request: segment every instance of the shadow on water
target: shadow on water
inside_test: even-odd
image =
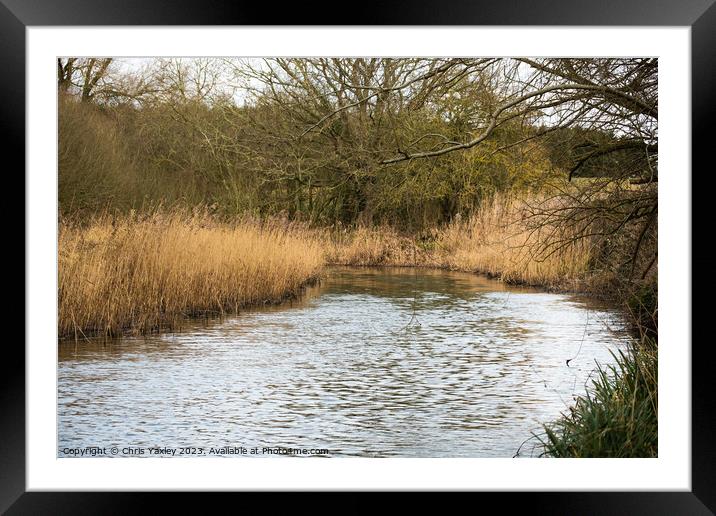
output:
[[[308,289],[305,296],[288,304],[256,309],[217,322],[193,321],[179,333],[109,341],[62,342],[59,346],[58,392],[60,457],[64,448],[90,446],[220,446],[326,448],[331,456],[510,457],[538,423],[554,419],[581,391],[596,362],[611,363],[611,351],[626,343],[623,325],[614,310],[583,298],[509,286],[477,275],[407,268],[332,268],[320,285]]]

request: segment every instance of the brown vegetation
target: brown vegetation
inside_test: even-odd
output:
[[[134,215],[118,218],[100,216],[83,225],[67,222],[60,224],[59,241],[59,313],[58,330],[61,337],[76,337],[88,334],[116,335],[124,331],[140,333],[161,329],[177,329],[187,315],[216,315],[237,311],[244,306],[277,302],[300,292],[301,288],[319,274],[322,263],[322,249],[311,236],[297,228],[286,229],[278,225],[260,225],[248,222],[234,224],[218,223],[202,212],[193,215],[178,213],[141,216]]]
[[[428,266],[486,274],[510,283],[529,284],[564,290],[583,290],[594,286],[589,284],[590,241],[576,238],[555,250],[551,250],[549,245],[555,234],[546,224],[534,230],[525,222],[524,211],[536,201],[532,199],[529,203],[500,194],[465,220],[457,220],[448,225],[414,236],[403,235],[388,226],[374,229],[359,228],[355,231],[333,233],[329,241],[327,259],[329,263],[352,265]]]

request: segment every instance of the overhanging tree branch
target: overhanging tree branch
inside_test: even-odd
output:
[[[400,156],[382,160],[380,164],[387,165],[413,159],[421,159],[440,156],[460,150],[464,150],[473,147],[488,138],[496,127],[498,123],[499,118],[502,113],[532,98],[538,97],[549,93],[561,91],[590,91],[602,93],[608,93],[621,96],[627,96],[624,93],[605,86],[586,84],[565,84],[545,87],[524,95],[500,105],[492,112],[488,126],[475,138],[469,141],[434,151],[430,151],[414,153],[404,153]],[[565,99],[564,102],[568,102],[573,99]]]

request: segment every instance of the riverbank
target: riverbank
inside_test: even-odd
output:
[[[323,264],[323,249],[311,235],[299,228],[284,228],[278,224],[242,222],[231,224],[216,221],[204,212],[186,213],[176,212],[117,217],[99,216],[82,223],[60,222],[58,245],[58,331],[60,338],[78,338],[91,335],[115,336],[124,333],[140,334],[163,330],[177,330],[188,316],[207,316],[235,312],[246,306],[274,303],[299,294],[303,286],[317,278]]]
[[[558,419],[544,426],[544,432],[537,435],[543,448],[542,456],[579,458],[592,457],[658,457],[658,363],[656,343],[648,339],[634,344],[631,349],[618,355],[616,365],[606,367],[600,366],[592,374],[593,380],[585,395],[577,398],[574,405]]]
[[[211,216],[207,210],[181,211],[158,210],[144,215],[96,216],[90,219],[64,220],[60,223],[59,246],[59,337],[72,338],[87,335],[113,335],[177,329],[186,316],[231,313],[248,306],[275,303],[297,294],[303,286],[317,278],[323,265],[432,267],[481,274],[507,283],[538,287],[551,291],[584,293],[604,297],[614,292],[612,275],[591,270],[593,251],[589,239],[579,239],[565,229],[528,223],[527,202],[499,195],[468,218],[417,234],[400,233],[392,227],[316,228],[279,219],[260,221],[245,218],[228,222]]]
[[[503,195],[495,197],[465,220],[458,218],[446,226],[414,235],[402,234],[390,227],[366,228],[331,232],[326,240],[326,259],[329,264],[368,266],[422,266],[482,274],[506,283],[538,287],[551,291],[587,293],[599,296],[610,290],[611,276],[603,273],[595,274],[591,267],[593,249],[589,239],[577,238],[577,231],[549,225],[525,213],[531,206],[526,202]]]
[[[126,332],[136,334],[178,329],[185,317],[234,313],[243,307],[279,302],[298,293],[304,285],[318,278],[323,265],[406,266],[431,267],[482,274],[506,282],[564,291],[596,291],[588,270],[590,254],[586,242],[578,239],[543,257],[551,233],[547,231],[533,231],[521,222],[521,204],[501,196],[464,221],[457,220],[447,226],[417,235],[402,234],[390,227],[366,228],[313,228],[283,220],[258,221],[246,218],[231,222],[212,217],[207,210],[181,211],[158,210],[148,214],[108,215],[62,220],[59,229],[59,334],[62,339],[94,335],[114,336]]]

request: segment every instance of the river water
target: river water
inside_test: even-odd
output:
[[[310,288],[300,300],[207,323],[195,321],[178,333],[108,341],[60,342],[58,380],[58,457],[79,456],[88,447],[99,447],[98,456],[286,456],[437,457],[512,457],[524,442],[520,455],[535,454],[532,432],[559,416],[583,390],[596,363],[613,363],[611,352],[624,347],[628,339],[617,312],[586,298],[511,287],[477,275],[420,269],[332,268],[319,286]]]

